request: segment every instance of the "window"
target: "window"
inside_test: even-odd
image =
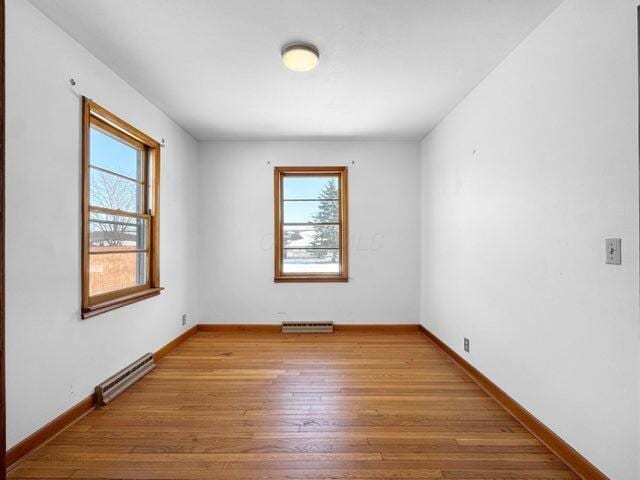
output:
[[[348,281],[348,253],[347,242],[348,234],[347,211],[347,167],[276,167],[274,171],[275,213],[275,272],[274,281],[279,282],[315,282]]]
[[[159,180],[160,144],[93,102],[85,98],[83,102],[83,145],[82,286],[82,316],[85,318],[159,294]]]

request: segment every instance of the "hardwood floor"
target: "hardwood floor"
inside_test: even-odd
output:
[[[90,413],[10,471],[9,478],[162,479],[466,479],[576,479],[575,475],[441,353],[421,332],[408,329],[399,333],[346,330],[330,334],[291,334],[233,331],[199,332],[159,361],[159,367],[108,406]]]

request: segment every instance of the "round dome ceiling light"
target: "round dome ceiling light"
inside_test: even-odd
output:
[[[319,59],[319,50],[314,46],[309,44],[295,43],[283,47],[281,52],[284,65],[290,69],[297,72],[306,72],[312,70],[317,66]]]

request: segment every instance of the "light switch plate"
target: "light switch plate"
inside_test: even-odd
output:
[[[607,238],[606,241],[606,264],[621,265],[621,238]]]

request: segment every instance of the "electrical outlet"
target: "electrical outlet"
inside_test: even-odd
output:
[[[465,337],[464,340],[464,351],[468,353],[470,352],[470,341],[469,339]]]
[[[184,327],[187,323],[187,314],[183,314],[181,320],[182,320],[182,324]]]

